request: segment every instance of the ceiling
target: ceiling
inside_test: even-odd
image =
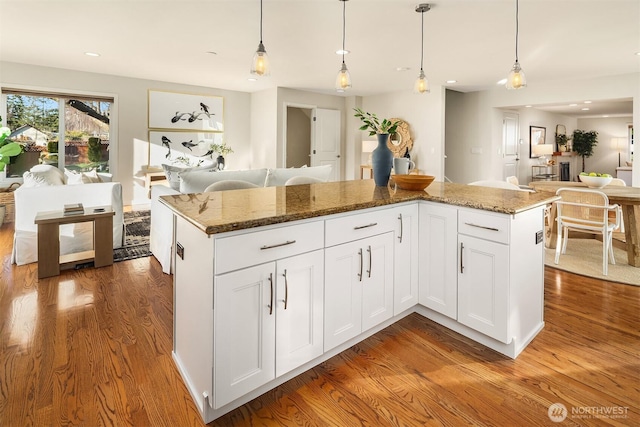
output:
[[[252,92],[278,86],[334,94],[333,86],[342,58],[334,52],[342,45],[342,2],[335,0],[264,0],[263,39],[272,67],[271,76],[248,82],[250,62],[259,40],[260,5],[258,0],[171,0],[163,1],[141,0],[64,1],[0,0],[0,60],[5,61]],[[520,0],[519,24],[519,59],[530,85],[542,82],[621,75],[640,72],[640,0]],[[515,0],[434,0],[430,11],[424,14],[424,69],[430,83],[465,92],[491,88],[508,73],[515,59]],[[421,16],[415,11],[416,1],[394,0],[351,0],[346,3],[346,48],[352,52],[345,57],[354,86],[344,94],[362,96],[411,89],[420,69]],[[98,52],[100,57],[87,57],[84,52]],[[621,108],[621,101],[617,100],[611,107]],[[563,113],[559,106],[547,106]],[[458,83],[445,83],[453,78]]]

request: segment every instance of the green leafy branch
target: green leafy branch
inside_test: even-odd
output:
[[[364,124],[359,129],[363,131],[368,131],[370,136],[378,134],[392,134],[396,133],[397,126],[399,125],[400,121],[393,121],[386,119],[381,120],[373,113],[365,112],[359,108],[353,108],[356,113],[354,116],[360,119]]]

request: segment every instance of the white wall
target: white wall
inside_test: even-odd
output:
[[[277,89],[273,88],[267,90],[251,93],[250,117],[251,139],[250,152],[251,150],[251,168],[273,168],[276,164],[277,158],[275,149],[277,142],[277,119],[278,115],[277,106]]]
[[[594,155],[585,159],[585,171],[590,172],[607,173],[614,177],[616,176],[616,169],[618,166],[618,150],[612,146],[612,138],[622,138],[625,142],[625,147],[628,139],[628,127],[631,123],[631,118],[621,118],[602,118],[578,119],[577,124],[578,128],[582,130],[589,131],[594,130],[598,132],[598,142],[594,149]],[[621,164],[624,166],[627,159],[628,148],[624,147],[621,151]],[[579,161],[581,166],[581,157]]]
[[[373,113],[382,118],[399,118],[407,122],[410,126],[410,130],[414,145],[410,153],[412,159],[422,174],[436,175],[436,180],[443,180],[444,174],[444,145],[445,89],[441,86],[433,85],[430,93],[422,94],[416,94],[410,91],[397,92],[374,96],[362,97],[362,110]],[[360,131],[360,140],[369,139],[368,133]]]
[[[108,94],[116,97],[118,115],[114,121],[118,122],[117,149],[117,159],[111,159],[116,162],[114,180],[121,182],[123,187],[123,203],[127,204],[147,203],[141,167],[147,163],[148,154],[148,89],[155,89],[184,93],[223,96],[224,103],[225,139],[235,152],[226,156],[228,167],[236,169],[251,167],[250,132],[248,124],[250,120],[250,94],[242,92],[123,77],[101,74],[4,62],[0,62],[0,86],[5,87],[27,87],[35,89],[98,93]]]
[[[501,118],[503,109],[520,111],[526,105],[537,105],[557,103],[568,103],[585,100],[633,99],[634,107],[633,118],[634,128],[638,129],[640,125],[640,73],[594,79],[579,79],[541,84],[530,83],[527,88],[516,91],[509,91],[501,87],[486,91],[447,96],[456,105],[447,107],[447,130],[454,126],[466,127],[447,134],[447,164],[446,175],[454,181],[465,183],[480,179],[502,179],[501,160],[502,133]],[[528,145],[528,122],[537,121],[538,118],[521,118],[521,137]],[[640,167],[634,164],[633,177],[634,186],[640,186]],[[468,152],[473,147],[483,147],[482,154],[472,155]],[[547,126],[547,138],[555,133],[555,125]],[[567,134],[574,129],[567,128]],[[528,76],[530,82],[535,80]],[[526,132],[522,130],[527,125]]]

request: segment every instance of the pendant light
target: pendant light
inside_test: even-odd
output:
[[[519,0],[516,0],[516,33],[515,52],[516,56],[515,58],[515,62],[507,78],[507,81],[505,85],[507,89],[511,90],[526,87],[526,78],[522,70],[518,60],[518,46],[519,24]]]
[[[260,41],[256,52],[253,57],[250,73],[260,76],[270,76],[270,70],[268,57],[262,40],[262,29],[263,13],[262,0],[260,0]]]
[[[343,2],[343,22],[342,45],[342,63],[341,68],[337,76],[335,84],[335,88],[339,91],[343,91],[347,90],[352,87],[350,75],[344,60],[345,50],[346,21],[345,15],[346,9],[346,0],[338,0]]]
[[[415,11],[421,14],[422,23],[421,32],[422,32],[421,39],[421,63],[420,72],[418,77],[414,85],[414,92],[421,93],[430,92],[428,81],[425,76],[423,69],[424,45],[424,13],[430,10],[431,7],[430,4],[420,4],[416,6]]]

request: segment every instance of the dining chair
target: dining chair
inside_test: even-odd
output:
[[[591,189],[561,188],[555,193],[562,199],[555,202],[557,209],[557,238],[555,260],[555,264],[559,264],[560,253],[565,254],[568,240],[569,230],[574,231],[595,234],[602,234],[603,248],[603,275],[608,275],[608,260],[615,264],[612,242],[613,231],[620,226],[620,212],[618,204],[610,205],[608,198],[603,192]],[[614,223],[609,218],[609,212],[615,213]]]
[[[626,186],[626,182],[623,180],[619,178],[613,178],[611,182],[607,185],[610,186]],[[621,217],[620,223],[619,232],[623,233],[625,232],[624,225],[624,221],[622,215],[622,207],[619,207],[620,211],[620,219]],[[611,211],[609,214],[610,220],[613,219],[614,214]]]
[[[527,191],[532,190],[532,187],[525,185],[523,185],[519,184],[519,179],[515,176],[510,176],[506,177],[505,181],[509,183],[518,186],[520,189],[529,190]]]

